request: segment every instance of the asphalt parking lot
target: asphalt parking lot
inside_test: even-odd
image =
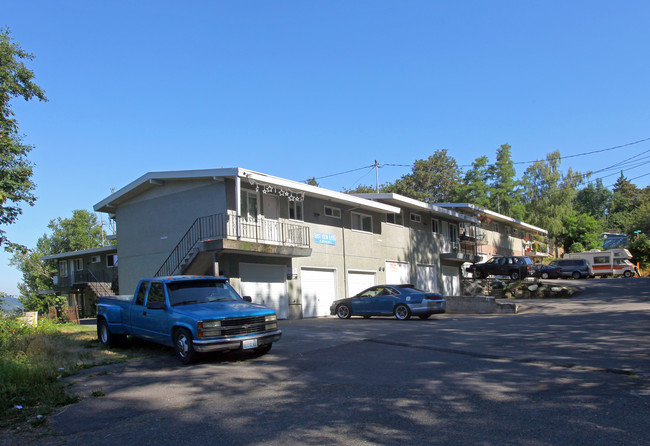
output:
[[[181,367],[171,352],[143,361],[94,369],[71,379],[71,390],[83,396],[82,402],[67,407],[50,418],[49,435],[39,438],[37,444],[142,445],[202,444],[239,445],[272,444],[492,444],[543,445],[572,444],[609,445],[650,445],[650,281],[646,279],[618,279],[614,282],[586,281],[584,293],[571,299],[534,300],[522,302],[522,312],[514,315],[437,315],[428,320],[399,321],[389,318],[339,320],[333,317],[282,322],[283,338],[267,356],[255,357],[235,354],[206,356],[195,365]],[[89,395],[98,388],[106,395],[98,398]]]

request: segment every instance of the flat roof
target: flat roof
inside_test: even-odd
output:
[[[435,204],[430,204],[398,194],[392,193],[366,193],[364,194],[355,194],[355,196],[372,200],[381,200],[394,205],[422,211],[427,211],[439,216],[443,216],[451,220],[469,222],[476,224],[481,223],[478,219],[471,216],[440,207]]]
[[[376,202],[352,195],[273,176],[241,168],[223,168],[217,169],[173,171],[149,172],[120,189],[93,206],[95,211],[110,213],[119,205],[152,188],[161,186],[166,181],[207,180],[222,181],[226,178],[234,179],[238,177],[252,185],[267,186],[286,188],[293,192],[303,193],[309,196],[317,197],[331,202],[349,205],[355,207],[387,213],[399,213],[399,208],[383,203]]]
[[[470,212],[474,214],[483,214],[494,220],[511,223],[543,234],[548,234],[547,230],[535,226],[524,222],[487,209],[470,203],[437,203],[437,206],[441,207],[459,209],[466,212]]]
[[[57,259],[70,258],[77,257],[90,254],[99,254],[113,252],[117,252],[117,245],[111,245],[109,246],[101,247],[63,253],[48,255],[41,257],[42,260],[50,260]]]

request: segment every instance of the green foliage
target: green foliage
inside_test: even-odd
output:
[[[383,187],[383,191],[397,193],[427,203],[439,203],[452,201],[456,190],[461,185],[461,172],[454,158],[448,155],[444,149],[437,151],[426,160],[415,160],[411,173],[403,176],[394,183]]]
[[[11,259],[11,264],[17,267],[23,274],[23,281],[18,286],[20,293],[20,300],[27,311],[33,311],[46,312],[49,307],[56,307],[60,312],[66,304],[65,298],[51,294],[41,296],[39,292],[54,289],[53,277],[57,274],[57,262],[53,260],[46,261],[42,260],[43,256],[100,247],[106,236],[94,213],[83,210],[74,210],[71,218],[65,219],[59,218],[51,220],[47,227],[51,230],[51,235],[44,234],[38,240],[35,248],[28,250],[15,252]]]
[[[305,185],[306,184],[319,187],[319,184],[316,179],[315,177],[312,177],[305,181]]]
[[[561,237],[565,250],[572,252],[580,252],[593,249],[602,249],[602,240],[601,235],[603,231],[602,225],[600,221],[588,214],[578,214],[572,211],[564,214],[562,221],[564,228]],[[581,249],[576,251],[578,245]]]
[[[491,191],[488,208],[508,216],[519,219],[523,218],[524,211],[522,203],[517,191],[518,182],[516,179],[516,173],[513,162],[511,158],[511,146],[507,143],[500,146],[497,152],[497,162],[488,168],[488,175],[490,182]]]
[[[456,194],[453,201],[463,203],[471,203],[481,207],[490,208],[490,188],[488,184],[489,179],[488,160],[488,156],[481,156],[472,163],[472,168],[466,172],[461,185],[455,192]]]
[[[628,248],[633,256],[633,261],[640,263],[641,268],[644,268],[650,265],[650,240],[646,234],[640,234],[632,237]]]
[[[588,214],[598,219],[604,219],[607,214],[608,209],[612,195],[611,191],[604,187],[601,179],[597,179],[595,184],[591,183],[577,192],[576,198],[574,204],[575,210],[579,213]]]
[[[21,97],[27,101],[35,97],[42,101],[47,101],[43,90],[33,82],[34,73],[27,68],[22,60],[33,60],[32,55],[24,51],[12,40],[8,29],[0,29],[0,225],[6,225],[13,224],[22,213],[22,206],[26,204],[32,206],[37,199],[33,193],[35,186],[31,179],[33,172],[33,164],[26,158],[33,146],[24,144],[21,137],[18,133],[19,127],[10,104],[11,99]],[[19,250],[24,248],[9,241],[4,230],[0,230],[0,245],[4,245],[5,250]]]

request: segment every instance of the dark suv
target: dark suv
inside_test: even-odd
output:
[[[513,280],[519,280],[527,276],[532,275],[532,267],[533,263],[529,257],[523,256],[509,256],[505,257],[494,257],[483,263],[479,263],[472,265],[465,270],[473,274],[475,279],[481,279],[491,275],[498,276],[508,276]]]

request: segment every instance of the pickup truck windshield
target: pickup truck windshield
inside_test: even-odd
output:
[[[231,301],[240,301],[242,300],[236,292],[226,282],[211,280],[200,281],[192,280],[193,281],[167,283],[167,287],[171,306],[188,304]]]

